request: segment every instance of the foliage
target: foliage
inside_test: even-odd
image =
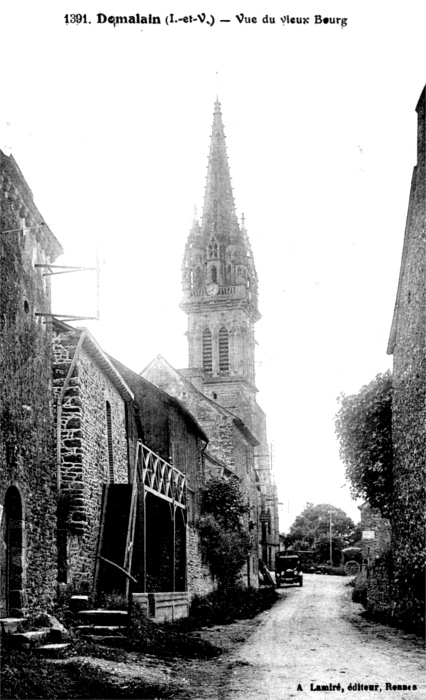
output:
[[[304,510],[296,519],[291,527],[286,542],[293,548],[299,550],[314,550],[318,563],[329,560],[330,542],[330,512],[332,525],[332,546],[333,562],[339,564],[342,549],[352,544],[358,536],[358,531],[351,518],[345,514],[343,510],[329,504],[319,504],[315,506],[311,503],[307,503]]]
[[[219,477],[213,477],[207,482],[202,490],[201,497],[201,513],[211,515],[220,525],[226,529],[234,531],[238,531],[242,525],[243,517],[248,511],[248,507],[244,500],[237,478],[226,479]]]
[[[141,607],[134,604],[132,607],[126,647],[128,649],[163,657],[200,658],[211,658],[216,656],[220,653],[220,649],[212,644],[192,634],[188,629],[190,625],[186,620],[175,622],[168,622],[158,623],[148,618]]]
[[[339,397],[340,407],[335,419],[336,433],[340,442],[340,455],[346,467],[346,475],[351,485],[352,496],[366,499],[372,507],[378,507],[384,516],[389,514],[393,484],[392,483],[392,376],[389,371],[384,374],[377,375],[374,380],[362,388],[358,394],[347,396],[343,394]]]
[[[104,699],[108,698],[147,699],[172,697],[172,690],[158,684],[151,684],[140,679],[127,681],[125,687],[121,687],[108,673],[92,664],[77,659],[68,661],[66,665],[57,666],[29,652],[24,653],[10,650],[6,648],[2,652],[1,677],[1,697],[5,699],[17,699],[29,698],[38,699],[43,698],[47,700],[64,698],[68,700],[79,699]]]
[[[201,494],[200,515],[198,526],[203,554],[210,567],[212,574],[217,580],[220,589],[230,588],[234,587],[251,547],[250,535],[244,528],[244,514],[248,512],[237,479],[228,480],[216,477],[209,480],[204,487]]]
[[[360,603],[364,606],[368,605],[367,604],[367,575],[365,570],[361,570],[357,575],[354,582],[354,586],[352,594],[352,601],[356,603]]]
[[[268,609],[278,600],[278,595],[275,589],[271,587],[257,589],[238,586],[227,592],[227,596],[223,596],[220,591],[214,591],[206,596],[200,597],[196,596],[192,601],[190,614],[192,621],[199,625],[230,623],[236,619],[245,619],[252,618],[264,610]]]

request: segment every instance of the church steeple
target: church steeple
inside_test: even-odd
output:
[[[214,116],[208,164],[202,221],[202,232],[213,232],[217,235],[238,235],[238,225],[231,183],[231,179],[227,154],[220,102],[216,99],[214,110]]]
[[[224,395],[225,386],[240,386],[237,392],[242,402],[241,391],[245,394],[244,404],[248,412],[251,399],[255,392],[254,355],[255,348],[254,324],[260,317],[258,309],[257,274],[243,216],[240,224],[237,217],[233,195],[220,102],[216,99],[208,161],[203,212],[201,222],[194,216],[185,249],[182,267],[182,279],[183,297],[180,307],[188,314],[189,368],[202,368],[205,375],[205,385],[209,385],[213,395],[227,405],[227,400]]]

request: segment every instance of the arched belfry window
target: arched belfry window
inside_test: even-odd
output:
[[[202,348],[203,368],[205,372],[212,373],[212,336],[211,331],[206,327],[203,332],[202,339]]]
[[[219,372],[229,372],[229,334],[226,328],[222,327],[219,331]]]
[[[217,239],[213,236],[210,241],[209,245],[208,246],[208,255],[209,259],[218,258],[218,244]]]
[[[109,482],[112,483],[114,482],[114,464],[113,453],[112,430],[112,425],[111,408],[110,403],[106,400],[106,413],[107,435],[108,461],[108,472]]]

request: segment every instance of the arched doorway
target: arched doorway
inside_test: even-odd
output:
[[[23,552],[24,548],[23,541],[23,513],[21,496],[17,487],[12,486],[7,490],[5,498],[2,531],[1,574],[1,614],[5,616],[19,617],[23,615]]]

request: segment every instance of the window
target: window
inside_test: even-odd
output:
[[[208,256],[211,260],[213,258],[218,258],[218,244],[216,238],[213,236],[208,246]]]
[[[202,349],[203,367],[204,371],[211,373],[212,371],[212,338],[211,331],[206,327],[203,332],[202,339]]]
[[[214,266],[212,266],[211,269],[211,278],[212,282],[217,283],[217,268]]]
[[[224,327],[222,327],[219,332],[219,372],[229,372],[229,335],[227,329]]]
[[[108,471],[109,478],[109,482],[112,483],[114,482],[114,465],[113,454],[112,431],[111,407],[109,402],[107,400],[106,405],[106,412],[107,434],[108,460],[108,465],[109,473]]]

